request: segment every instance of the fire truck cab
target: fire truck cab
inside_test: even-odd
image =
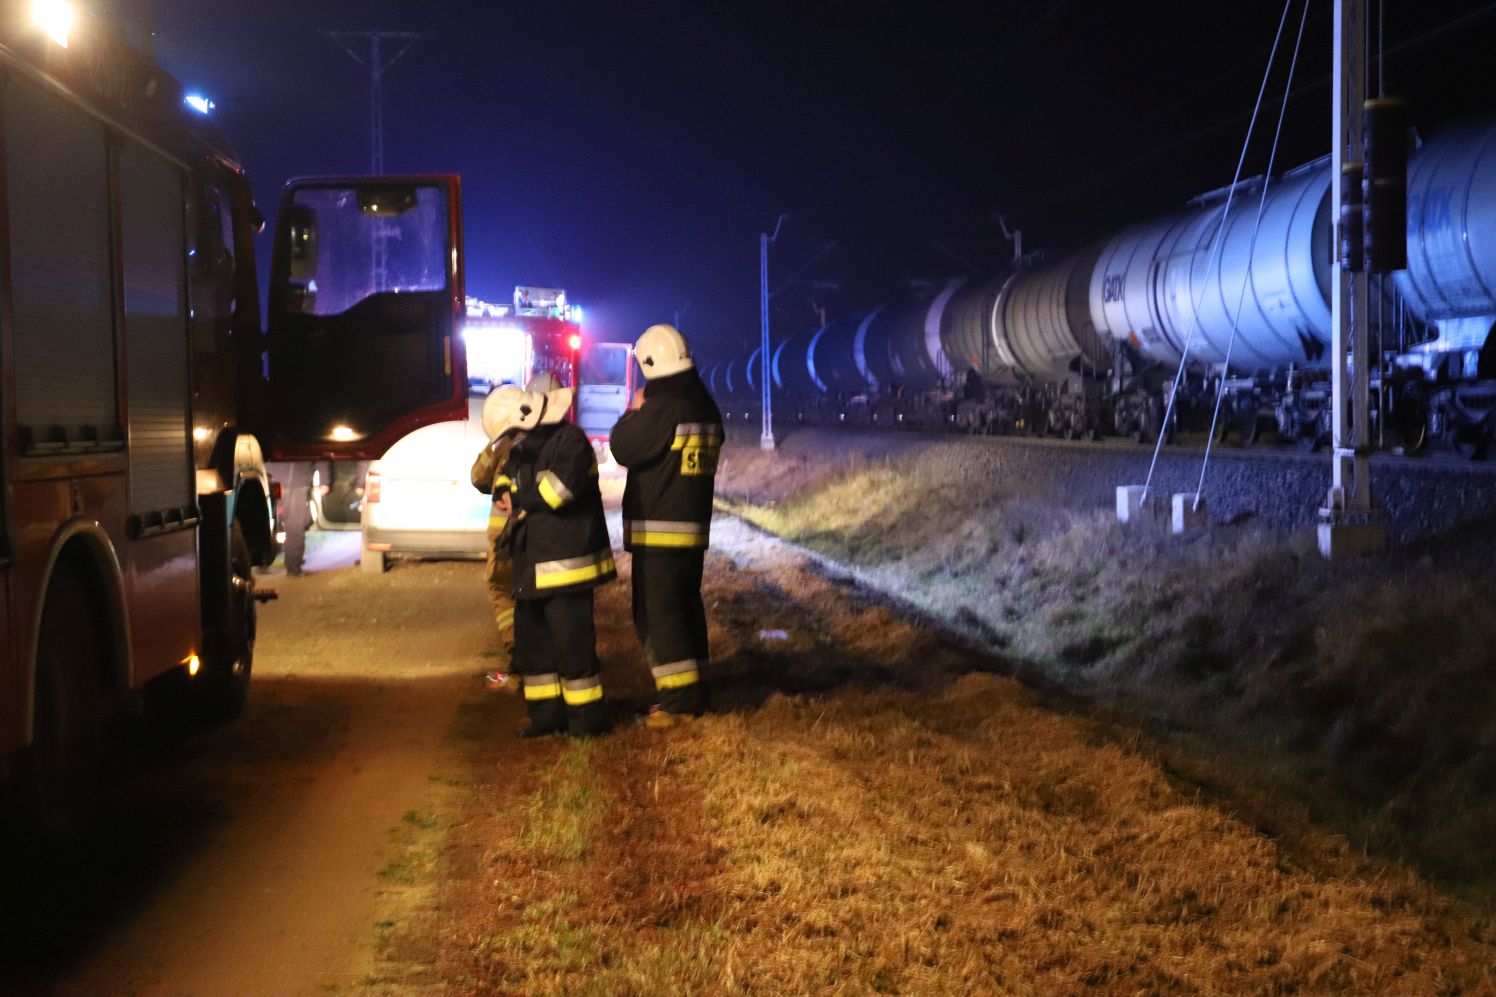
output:
[[[244,705],[253,659],[256,593],[252,569],[276,556],[267,455],[370,456],[420,422],[445,419],[466,406],[465,356],[455,334],[463,303],[457,178],[316,179],[289,185],[276,231],[269,333],[261,332],[254,238],[263,226],[239,160],[200,99],[126,42],[121,29],[58,1],[0,0],[0,400],[0,772],[5,790],[50,829],[71,823],[95,798],[107,730],[117,718],[139,713],[174,724],[235,715]],[[360,354],[357,386],[330,378],[324,359]]]

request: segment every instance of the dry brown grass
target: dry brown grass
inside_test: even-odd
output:
[[[994,666],[827,582],[792,557],[751,569],[711,558],[706,591],[713,615],[717,700],[733,708],[667,734],[629,728],[596,743],[521,745],[498,738],[477,749],[475,804],[453,832],[456,875],[444,896],[454,931],[435,961],[433,990],[478,994],[1493,994],[1496,951],[1489,923],[1424,886],[1406,869],[1359,857],[1342,839],[1282,813],[1277,837],[1234,815],[1227,790],[1204,795],[1171,774],[1145,737],[1048,707],[1010,679],[969,672]],[[604,627],[605,676],[611,687],[637,688],[638,654],[613,622]],[[615,620],[627,590],[617,585],[602,598],[599,620]],[[789,625],[791,641],[760,645],[752,636],[763,625]]]
[[[911,511],[915,491],[898,485],[918,478],[919,450],[899,459],[822,461],[797,489],[792,465],[775,481],[779,500],[767,505],[739,499],[732,509],[763,527],[861,569],[875,586],[894,592],[1013,660],[1017,668],[1207,736],[1233,767],[1386,853],[1410,856],[1445,885],[1489,904],[1496,896],[1496,669],[1491,668],[1496,624],[1488,609],[1496,600],[1496,523],[1362,564],[1326,566],[1308,536],[1286,536],[1255,528],[1219,526],[1186,540],[1117,525],[1109,512],[1067,509],[1062,498],[1029,495],[1021,482],[966,482],[939,498],[940,518]],[[763,459],[748,451],[726,466],[756,471]]]

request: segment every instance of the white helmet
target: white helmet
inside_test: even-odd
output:
[[[547,394],[561,387],[560,383],[555,374],[546,369],[535,374],[526,386],[526,391],[536,391]]]
[[[546,395],[546,403],[540,424],[547,425],[556,425],[564,420],[571,407],[574,393],[573,389],[563,387],[554,373],[547,371],[541,371],[533,376],[526,388],[528,392],[540,393]]]
[[[511,430],[530,430],[539,424],[547,396],[537,392],[531,392],[512,386],[503,386],[493,390],[484,401],[481,417],[482,426],[487,437],[492,440]]]
[[[542,425],[555,425],[564,421],[571,407],[574,394],[574,389],[567,387],[562,387],[550,391],[545,394],[545,407],[541,420]]]
[[[634,348],[635,356],[646,380],[652,380],[676,374],[695,367],[684,336],[674,326],[667,324],[656,324],[647,328],[637,341]]]

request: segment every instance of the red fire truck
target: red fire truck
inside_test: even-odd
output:
[[[465,355],[454,333],[463,303],[457,178],[316,179],[288,184],[276,233],[268,333],[261,333],[253,239],[262,226],[239,161],[196,99],[109,26],[72,11],[63,0],[0,0],[0,476],[0,770],[6,790],[46,823],[78,814],[92,797],[108,726],[131,712],[231,716],[243,706],[256,636],[253,567],[275,557],[266,456],[369,457],[416,425],[460,416],[466,405]]]
[[[505,383],[527,384],[531,376],[546,370],[554,374],[561,384],[576,388],[572,417],[584,430],[603,457],[611,428],[626,409],[634,386],[630,345],[597,341],[583,334],[582,309],[569,301],[563,289],[522,286],[515,288],[513,305],[492,305],[470,298],[464,336],[469,350],[469,373],[475,393],[485,393],[491,387]]]
[[[512,305],[498,305],[470,298],[463,333],[469,358],[468,370],[474,394],[484,394],[492,387],[507,383],[523,386],[536,374],[550,371],[564,387],[576,385],[577,363],[583,347],[580,309],[569,302],[565,290],[561,289],[520,286],[515,289]]]

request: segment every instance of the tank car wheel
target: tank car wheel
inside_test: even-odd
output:
[[[1476,461],[1484,460],[1489,450],[1490,439],[1483,427],[1477,427],[1458,432],[1455,438],[1455,448],[1458,453],[1467,460]]]
[[[1399,430],[1399,435],[1403,452],[1408,455],[1415,455],[1424,453],[1428,447],[1429,439],[1429,432],[1427,422],[1422,419],[1414,423],[1406,425]]]
[[[1239,418],[1238,428],[1242,447],[1248,447],[1255,445],[1260,440],[1260,425],[1256,411],[1249,413],[1245,413]]]

